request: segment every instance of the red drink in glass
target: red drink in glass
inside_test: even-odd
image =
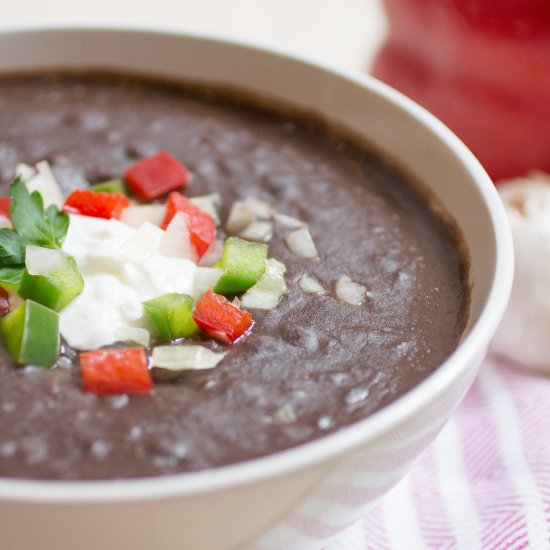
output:
[[[374,65],[373,74],[417,101],[445,122],[475,153],[494,180],[523,175],[531,169],[550,170],[550,0],[384,0],[389,22],[388,38]]]

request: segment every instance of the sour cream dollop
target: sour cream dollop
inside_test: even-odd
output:
[[[142,302],[170,292],[193,294],[197,266],[192,260],[159,253],[165,231],[147,221],[138,228],[131,227],[115,219],[103,219],[70,214],[70,226],[63,248],[64,252],[74,257],[85,282],[84,291],[60,312],[60,332],[71,346],[80,350],[90,350],[122,340],[149,345],[149,332],[138,325],[143,313]]]

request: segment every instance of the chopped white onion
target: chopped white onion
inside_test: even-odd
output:
[[[172,219],[168,225],[163,238],[160,244],[159,252],[164,256],[182,258],[188,259],[196,263],[198,259],[195,249],[192,244],[190,238],[190,234],[188,228],[188,218],[186,214],[182,212],[178,212]]]
[[[225,271],[221,268],[205,267],[197,267],[195,271],[194,287],[192,297],[196,300],[202,296],[207,290],[212,289],[216,286],[217,282],[223,273]]]
[[[150,335],[149,331],[144,328],[126,325],[118,327],[115,332],[115,337],[114,341],[127,342],[133,342],[143,346],[148,347],[150,343]]]
[[[270,204],[255,198],[250,197],[242,201],[236,201],[232,207],[226,223],[226,229],[228,232],[238,234],[254,221],[261,220],[270,220],[273,216],[273,210]]]
[[[224,242],[220,239],[215,239],[211,244],[209,248],[199,261],[199,265],[208,267],[213,265],[221,258],[223,251],[223,246]]]
[[[250,210],[244,202],[238,201],[232,205],[226,224],[226,230],[230,233],[238,233],[250,223],[255,220],[255,216]]]
[[[278,223],[284,227],[288,229],[298,229],[307,225],[305,222],[296,218],[283,214],[275,212],[273,216],[274,220]]]
[[[7,217],[3,215],[0,215],[0,229],[6,228],[8,229],[12,229],[13,226],[12,225],[11,220]]]
[[[29,165],[24,163],[18,163],[15,168],[15,175],[18,176],[26,182],[36,175],[37,172],[36,169]]]
[[[25,256],[25,265],[30,275],[46,275],[64,267],[67,261],[65,254],[60,250],[41,247],[33,245],[27,245]]]
[[[266,221],[254,221],[249,224],[242,230],[238,234],[239,237],[246,240],[260,242],[266,242],[270,241],[273,235],[273,226],[272,222]]]
[[[270,220],[273,216],[273,210],[272,206],[268,203],[264,201],[257,199],[253,197],[247,197],[244,202],[249,209],[254,215],[255,219],[266,220]]]
[[[221,198],[219,193],[213,193],[207,195],[192,197],[189,200],[204,212],[210,216],[214,221],[216,225],[220,225],[220,221],[217,209],[221,203]]]
[[[315,294],[322,294],[327,293],[325,289],[317,279],[309,275],[302,275],[298,281],[298,285],[304,294],[310,295]]]
[[[157,226],[160,226],[163,220],[165,212],[165,205],[159,204],[150,204],[148,205],[133,205],[128,207],[123,210],[120,219],[124,223],[135,228],[139,228],[145,221]]]
[[[224,357],[226,353],[217,353],[203,346],[197,345],[163,345],[154,347],[152,353],[152,360],[153,366],[173,371],[179,372],[187,370],[194,370],[211,369],[217,366]]]
[[[148,222],[144,222],[139,229],[135,233],[122,243],[118,250],[120,260],[135,263],[140,263],[146,260],[153,254],[158,251],[165,234],[163,230],[156,226]]]
[[[286,291],[287,287],[284,279],[284,275],[286,268],[284,264],[274,259],[269,258],[266,262],[266,268],[264,273],[257,283],[250,288],[246,292],[241,298],[241,303],[243,307],[253,309],[271,309],[277,306],[282,296]]]
[[[335,287],[335,291],[338,298],[344,302],[353,305],[361,305],[365,299],[367,291],[365,287],[353,281],[346,275],[342,275],[337,281]]]
[[[318,257],[318,253],[308,228],[307,227],[303,227],[292,231],[286,235],[285,242],[292,253],[302,258],[313,259]]]
[[[25,182],[27,188],[30,193],[35,191],[39,192],[42,197],[45,208],[53,204],[60,209],[63,207],[64,199],[63,194],[55,177],[47,161],[40,161],[35,165],[35,169],[25,164],[19,164],[16,168],[16,172]]]

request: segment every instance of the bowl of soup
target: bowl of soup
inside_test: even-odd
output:
[[[0,171],[3,197],[11,197],[13,223],[19,219],[12,185],[23,164],[35,175],[48,167],[63,197],[59,211],[71,218],[62,251],[75,257],[84,281],[84,291],[60,312],[59,352],[51,365],[20,364],[5,348],[0,357],[0,512],[4,520],[3,539],[6,547],[73,548],[321,548],[326,540],[356,520],[406,473],[420,453],[432,441],[470,387],[506,305],[512,277],[512,246],[504,211],[490,179],[468,149],[439,121],[401,94],[373,79],[238,41],[157,29],[85,26],[10,28],[0,33]],[[133,329],[146,300],[175,290],[189,294],[196,320],[203,296],[224,294],[223,286],[208,277],[230,276],[229,245],[237,239],[263,248],[262,275],[246,293],[230,287],[224,299],[251,321],[243,335],[229,339],[203,325],[193,336],[143,341]],[[140,347],[153,386],[139,396],[123,389],[104,394],[86,387],[84,353]],[[196,209],[210,216],[219,254],[191,258],[172,270],[174,253],[144,244],[169,242],[172,229],[162,222],[169,204],[181,196],[192,205],[181,218],[193,240]],[[70,207],[69,195],[115,179],[130,188],[124,213],[108,221]],[[132,184],[131,171],[161,154],[177,160],[187,175],[185,181],[149,200]],[[159,376],[156,347],[180,350],[194,345],[215,362],[167,377]],[[279,290],[269,307],[250,300],[251,289],[272,291],[275,279]],[[30,295],[8,285],[10,316]],[[129,311],[137,311],[128,326],[105,324]],[[156,212],[136,222],[129,212]],[[23,221],[16,230],[24,241]]]

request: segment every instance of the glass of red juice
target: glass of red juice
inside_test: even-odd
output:
[[[389,23],[388,36],[373,66],[373,74],[423,105],[451,128],[477,156],[495,182],[524,174],[534,169],[550,171],[550,0],[383,0]]]

